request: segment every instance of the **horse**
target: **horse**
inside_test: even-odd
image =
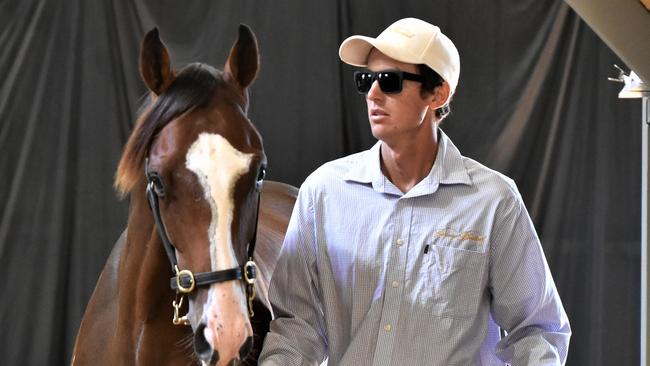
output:
[[[149,91],[149,96],[126,144],[116,172],[115,185],[120,195],[130,197],[127,227],[115,244],[99,278],[82,319],[73,350],[71,365],[228,365],[255,364],[272,316],[268,295],[268,284],[274,268],[297,194],[297,188],[282,183],[265,181],[266,160],[260,135],[247,116],[249,103],[248,90],[259,70],[259,52],[255,36],[250,28],[240,24],[237,38],[222,70],[200,63],[190,64],[178,71],[172,69],[168,51],[155,28],[146,34],[141,44],[139,72]]]

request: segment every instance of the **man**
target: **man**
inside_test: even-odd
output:
[[[330,365],[504,365],[559,365],[565,362],[571,330],[533,225],[513,181],[463,156],[439,127],[458,82],[460,65],[457,47],[435,26],[412,17],[395,22],[376,38],[353,36],[341,43],[339,57],[348,64],[368,68],[354,75],[358,92],[365,94],[371,131],[379,142],[369,150],[325,164],[309,176],[301,187],[278,263],[271,282],[270,295],[275,315],[260,358],[262,365],[317,365],[327,358]],[[508,334],[501,340],[499,326]]]

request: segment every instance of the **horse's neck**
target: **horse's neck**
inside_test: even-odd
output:
[[[298,191],[295,187],[280,183],[271,181],[266,181],[262,188],[261,203],[259,215],[257,238],[259,243],[256,248],[255,257],[261,272],[258,287],[260,301],[271,311],[270,303],[268,299],[268,286],[278,258],[284,237],[297,195]]]
[[[174,293],[169,289],[169,279],[171,271],[159,238],[156,233],[153,219],[148,207],[144,194],[133,193],[131,199],[128,226],[127,242],[120,261],[120,318],[138,323],[144,320],[150,321],[160,317],[167,322],[171,311],[171,306],[167,307]],[[160,304],[164,298],[164,307]]]

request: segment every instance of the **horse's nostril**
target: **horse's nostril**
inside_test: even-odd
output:
[[[205,323],[201,323],[196,330],[194,334],[194,349],[195,353],[200,360],[210,365],[215,364],[219,360],[219,356],[217,351],[213,350],[212,347],[205,338],[204,331],[206,327]]]
[[[252,350],[253,346],[253,339],[250,335],[245,341],[243,345],[240,348],[239,353],[240,359],[244,359]]]

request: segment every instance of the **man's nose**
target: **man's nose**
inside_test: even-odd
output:
[[[374,80],[369,90],[368,89],[367,97],[368,99],[373,100],[379,98],[383,96],[383,92],[380,87],[378,80]]]

